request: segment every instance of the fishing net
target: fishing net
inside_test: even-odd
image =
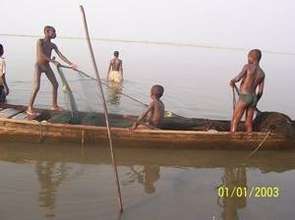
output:
[[[262,112],[257,115],[257,116],[254,121],[254,129],[255,131],[259,131],[266,132],[271,131],[275,133],[280,134],[287,137],[294,138],[295,136],[295,128],[294,123],[288,116],[281,113],[275,112]]]
[[[103,111],[102,94],[98,92],[96,79],[89,74],[78,70],[73,70],[66,66],[60,66],[56,69],[59,75],[62,83],[62,93],[64,97],[63,107],[67,110],[60,113],[56,113],[51,117],[50,122],[57,123],[82,124],[85,125],[106,126]],[[124,85],[115,83],[110,83],[102,79],[102,83],[109,112],[109,120],[112,127],[120,127],[125,128],[130,127],[136,120],[138,115],[142,113],[147,107],[147,105],[138,99],[125,93],[124,90],[129,87],[134,88],[133,84],[129,85],[129,82],[124,82]],[[166,111],[165,117],[162,123],[161,129],[186,130],[205,130],[212,129],[212,123],[207,120],[197,119],[189,119],[178,116],[171,112]],[[221,125],[224,131],[224,124],[213,127],[216,129],[221,129]]]
[[[64,102],[61,104],[65,111],[54,113],[50,119],[50,122],[57,123],[82,124],[87,125],[105,126],[105,121],[103,111],[102,95],[98,92],[96,79],[87,73],[77,70],[71,69],[65,66],[58,66],[57,69],[58,74],[61,80],[61,93],[64,98]],[[122,84],[115,84],[109,83],[102,79],[102,82],[110,115],[109,116],[111,126],[118,127],[130,127],[137,117],[131,115],[137,115],[147,107],[141,101],[124,93],[123,92],[124,88]]]
[[[97,83],[96,79],[87,73],[79,70],[75,70],[63,65],[57,66],[57,71],[60,77],[62,85],[61,88],[64,102],[62,104],[66,111],[54,113],[50,119],[50,122],[57,123],[63,123],[89,125],[102,126],[106,126],[105,122],[102,96],[97,87]],[[124,128],[131,127],[136,120],[138,115],[142,113],[147,107],[145,103],[133,96],[127,94],[124,90],[131,91],[135,85],[131,82],[125,81],[124,84],[112,83],[106,81],[102,79],[102,84],[109,113],[109,121],[112,127],[120,127]],[[187,119],[174,114],[174,113],[166,111],[165,117],[162,123],[161,129],[186,130],[204,130],[208,129],[208,120],[191,119]]]

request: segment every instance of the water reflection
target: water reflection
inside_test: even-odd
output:
[[[168,150],[160,149],[122,147],[116,149],[120,177],[124,199],[124,220],[138,219],[139,214],[144,219],[178,219],[185,213],[186,219],[204,219],[213,213],[217,220],[228,220],[249,219],[254,216],[258,219],[265,214],[263,210],[267,207],[276,207],[278,202],[289,210],[292,203],[294,175],[291,175],[295,168],[295,152],[259,152],[244,165],[240,162],[249,154],[239,151],[233,152],[221,151]],[[45,145],[22,145],[16,146],[12,144],[0,146],[0,161],[8,161],[7,165],[0,167],[0,171],[6,171],[13,174],[21,170],[28,182],[24,181],[21,185],[17,185],[18,179],[23,177],[11,175],[5,183],[5,177],[0,183],[1,194],[0,203],[4,204],[7,199],[15,200],[24,186],[28,187],[28,191],[36,192],[38,205],[30,202],[30,206],[42,211],[43,218],[53,219],[84,219],[114,219],[114,211],[117,207],[114,191],[112,167],[108,147],[86,146],[82,155],[80,146]],[[232,197],[219,198],[215,187],[220,184],[228,187],[230,191],[235,187],[250,187],[248,181],[251,176],[251,186],[257,184],[283,186],[286,193],[278,200],[263,200]],[[9,213],[13,213],[17,205],[5,206]],[[281,219],[288,219],[287,212],[280,212]],[[23,195],[23,200],[27,201],[33,197]],[[160,212],[167,214],[164,218],[159,218]],[[37,176],[37,186],[35,185],[34,172]],[[23,172],[33,168],[33,177],[31,172]],[[38,211],[32,211],[32,215],[38,215]],[[13,191],[7,182],[12,183]],[[272,214],[277,210],[270,210]]]
[[[222,198],[218,198],[218,205],[222,207],[223,209],[221,216],[223,220],[238,220],[239,218],[238,213],[238,209],[242,209],[246,207],[247,203],[247,197],[244,196],[238,197],[235,195],[233,196],[229,195],[231,196],[226,196]],[[247,183],[246,168],[242,167],[239,168],[225,168],[224,171],[224,175],[222,179],[222,184],[223,186],[228,188],[231,193],[235,187],[247,187]]]
[[[154,193],[156,190],[155,184],[160,178],[160,166],[156,165],[144,165],[142,168],[141,166],[138,170],[137,166],[131,166],[130,168],[130,172],[127,172],[128,180],[128,184],[136,182],[143,185],[144,187],[144,191],[148,194]]]
[[[108,82],[107,93],[107,97],[108,103],[110,103],[112,105],[119,105],[120,103],[121,95],[123,88],[122,83],[120,83]]]
[[[56,195],[58,187],[62,184],[68,175],[67,172],[66,164],[64,163],[58,163],[47,161],[48,162],[38,161],[35,168],[39,183],[40,184],[39,201],[40,206],[44,213],[44,217],[51,218],[55,216],[55,211]]]

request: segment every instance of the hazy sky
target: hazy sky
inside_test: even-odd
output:
[[[80,1],[74,0],[56,0],[46,1],[24,0],[1,0],[1,15],[2,19],[0,33],[38,34],[42,34],[42,29],[45,24],[50,24],[56,27],[59,35],[68,36],[83,36],[83,32],[79,5],[84,4],[87,13],[92,36],[100,38],[118,38],[138,40],[168,41],[186,43],[202,43],[211,45],[249,48],[256,47],[269,50],[286,51],[295,52],[295,29],[293,23],[295,19],[295,0],[177,0],[151,0],[147,1],[137,0],[113,0],[109,1],[91,0]]]

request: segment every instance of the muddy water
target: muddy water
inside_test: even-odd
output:
[[[170,150],[147,148],[138,149],[121,146],[116,150],[118,158],[120,180],[122,188],[125,211],[122,216],[118,216],[118,209],[113,181],[112,169],[108,149],[103,146],[91,146],[39,144],[1,143],[0,148],[0,219],[16,220],[21,219],[60,219],[64,220],[95,219],[119,219],[168,220],[222,219],[226,220],[245,219],[292,219],[295,214],[294,208],[295,196],[294,185],[295,175],[295,152],[258,152],[252,159],[246,160],[248,152],[208,151]],[[280,190],[278,196],[270,193],[266,199],[265,194],[248,196],[218,196],[218,186],[224,186],[229,189],[245,187],[249,190],[255,187],[276,187]]]

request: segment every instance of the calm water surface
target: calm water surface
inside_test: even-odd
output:
[[[0,142],[0,220],[37,219],[48,219],[75,220],[86,219],[161,220],[170,219],[200,220],[273,219],[293,219],[295,198],[294,184],[295,152],[258,152],[251,160],[246,160],[247,152],[194,151],[184,150],[137,149],[117,146],[118,163],[124,201],[125,211],[122,216],[118,216],[112,170],[108,151],[106,147],[68,145],[9,143]],[[107,66],[113,50],[120,50],[124,64],[126,82],[120,90],[143,101],[148,102],[149,88],[155,83],[164,84],[166,92],[163,98],[167,109],[183,116],[229,119],[232,107],[232,95],[227,82],[240,70],[246,59],[246,51],[232,51],[133,44],[94,42],[99,67],[102,75],[106,75]],[[295,111],[292,84],[295,80],[295,66],[291,56],[264,54],[262,65],[267,74],[265,94],[259,106],[261,110],[282,111],[295,119]],[[26,38],[1,38],[1,43],[5,44],[8,69],[7,76],[11,91],[9,103],[27,104],[31,93],[36,39]],[[71,71],[65,71],[74,92],[80,110],[101,111],[101,104],[96,94],[95,83],[81,78]],[[276,198],[218,198],[216,190],[222,183],[229,187],[274,186],[280,188],[280,196]],[[87,48],[84,41],[76,40],[56,40],[61,50],[79,65],[81,69],[93,76]],[[118,88],[106,89],[106,93],[110,110],[115,113],[139,114],[144,107],[116,93]],[[36,104],[47,108],[51,99],[49,82],[44,78]],[[60,91],[60,104],[67,106],[62,91]]]
[[[137,149],[120,147],[117,151],[120,178],[124,201],[125,211],[122,216],[118,216],[118,210],[109,153],[106,147],[69,145],[37,144],[0,143],[0,172],[1,176],[0,187],[0,219],[7,219],[11,220],[26,219],[30,220],[45,219],[77,220],[84,219],[167,220],[176,220],[180,219],[193,220],[221,219],[226,220],[247,219],[259,219],[263,220],[278,219],[293,219],[295,212],[294,208],[295,196],[294,186],[295,176],[295,152],[259,152],[253,158],[246,160],[247,152],[172,150],[165,150],[146,148]],[[257,186],[277,186],[280,190],[279,198],[218,198],[217,187],[223,184],[231,188],[238,186],[248,187]]]
[[[94,47],[101,75],[105,77],[109,61],[113,50],[120,50],[124,65],[125,81],[122,91],[139,99],[146,103],[149,98],[149,89],[155,83],[160,83],[164,85],[166,91],[163,100],[169,110],[181,115],[189,117],[200,117],[222,119],[230,119],[232,109],[232,94],[228,83],[231,78],[239,72],[246,61],[247,51],[216,50],[212,49],[181,47],[163,46],[148,44],[132,44],[94,41]],[[259,105],[260,109],[266,111],[277,111],[285,113],[295,119],[295,108],[292,84],[295,80],[295,66],[293,56],[269,54],[265,53],[261,64],[266,73],[266,83],[265,94]],[[35,60],[35,38],[1,37],[0,41],[5,45],[8,70],[7,76],[11,87],[11,94],[8,100],[13,103],[27,104],[30,96],[32,87],[33,67]],[[101,110],[97,98],[94,82],[83,82],[81,87],[81,81],[77,74],[70,71],[65,71],[72,87],[80,109],[96,111]],[[59,45],[61,51],[77,64],[83,70],[94,76],[86,43],[82,40],[58,40],[54,41]],[[116,91],[112,90],[107,92],[111,112],[120,113],[138,114],[143,110],[141,106],[130,100],[116,95]],[[51,102],[51,88],[44,76],[41,90],[36,102],[39,105],[48,106]],[[61,90],[60,92],[60,104],[64,101]]]

